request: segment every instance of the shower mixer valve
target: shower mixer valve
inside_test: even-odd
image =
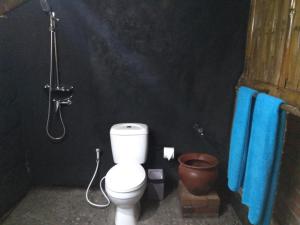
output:
[[[48,84],[44,86],[44,88],[47,92],[49,95],[49,88],[51,93],[52,99],[53,103],[54,101],[55,107],[55,112],[57,112],[60,108],[61,106],[66,105],[70,105],[72,104],[72,100],[74,88],[75,87],[71,86],[67,87],[63,86],[52,88],[50,89],[50,84]]]
[[[51,100],[55,103],[55,112],[58,112],[59,108],[63,105],[71,105],[72,103],[71,99],[72,97],[71,95],[70,97],[63,99],[55,99]]]

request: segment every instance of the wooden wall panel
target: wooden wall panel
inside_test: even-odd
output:
[[[300,0],[252,0],[250,13],[245,63],[245,69],[238,85],[245,85],[263,91],[267,92],[272,95],[280,97],[288,103],[300,109]]]
[[[300,83],[299,85],[300,79],[300,36],[300,1],[298,0],[292,0],[291,3],[289,15],[289,26],[287,44],[288,47],[286,51],[286,58],[283,73],[284,84],[283,84],[285,88],[293,90],[299,90],[300,88]]]
[[[246,57],[245,79],[259,81],[277,86],[280,76],[280,70],[284,48],[287,26],[287,19],[289,4],[289,0],[276,0],[272,1],[262,0],[252,0],[251,15],[249,22],[248,37]]]
[[[276,202],[273,213],[273,224],[280,225],[300,225],[300,109],[300,6],[300,0],[252,0],[250,14],[244,72],[240,80],[239,85],[244,85],[259,90],[281,98],[287,103],[284,107],[290,113],[288,117],[286,137],[282,162],[278,194],[276,198]],[[243,218],[247,215],[246,210],[239,210],[240,206],[238,198],[234,197],[235,201],[233,202],[238,214]]]

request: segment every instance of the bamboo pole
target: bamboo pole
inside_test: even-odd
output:
[[[286,112],[295,116],[300,117],[300,110],[298,108],[288,104],[282,104],[281,107],[281,109],[286,111]]]

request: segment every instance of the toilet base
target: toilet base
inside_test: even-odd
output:
[[[115,221],[115,225],[137,225],[137,222],[139,218],[140,212],[140,204],[138,203],[131,207],[116,207]]]

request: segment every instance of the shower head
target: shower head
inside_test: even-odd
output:
[[[48,0],[40,0],[40,4],[43,11],[50,13],[51,11],[51,10]]]

